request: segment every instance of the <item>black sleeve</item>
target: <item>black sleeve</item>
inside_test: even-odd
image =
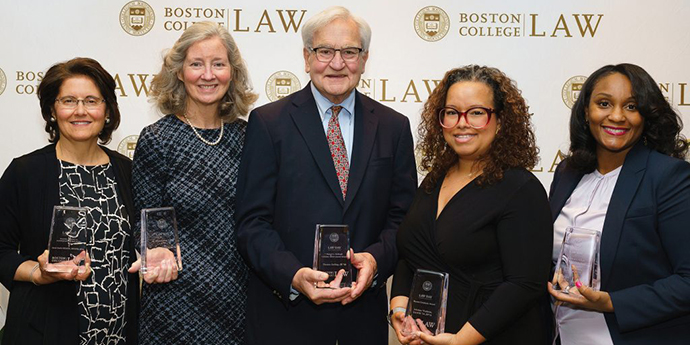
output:
[[[287,250],[279,234],[273,227],[275,199],[279,174],[279,165],[278,158],[273,148],[271,132],[260,114],[255,110],[250,114],[246,134],[244,148],[237,181],[237,208],[235,216],[237,225],[236,233],[238,246],[240,252],[248,264],[269,286],[279,292],[285,305],[289,305],[290,290],[293,277],[303,265],[291,251]]]
[[[409,296],[414,273],[413,271],[405,260],[399,260],[394,273],[392,286],[391,291],[391,298],[399,296]]]
[[[504,282],[498,286],[486,302],[468,320],[476,330],[488,339],[505,329],[536,303],[541,296],[546,293],[546,286],[551,262],[553,234],[549,206],[544,188],[536,178],[531,178],[509,199],[503,212],[498,220],[496,232]]]
[[[16,160],[13,160],[0,179],[0,282],[7,289],[11,291],[13,286],[15,273],[20,264],[27,260],[18,253],[20,242],[21,232],[19,216],[20,212],[19,208],[18,185],[16,169],[17,165]]]

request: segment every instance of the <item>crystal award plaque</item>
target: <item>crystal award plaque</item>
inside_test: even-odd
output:
[[[340,270],[345,270],[339,287],[350,287],[352,283],[351,265],[348,253],[350,249],[349,242],[349,231],[347,225],[326,225],[318,224],[316,227],[314,250],[313,269],[328,273],[330,277],[324,282],[319,282],[316,287],[319,288],[334,288],[331,284]]]
[[[85,257],[89,236],[86,225],[86,217],[87,209],[82,207],[54,206],[48,249],[48,258],[45,270],[51,272],[70,272],[77,266],[80,273],[84,271],[85,267]]]
[[[572,265],[576,267],[579,277],[580,282],[598,291],[600,287],[599,253],[601,234],[599,231],[581,228],[569,227],[566,230],[555,272],[562,274],[562,281],[566,282],[569,286],[568,290],[575,285],[573,274]],[[559,284],[555,284],[554,289],[559,289],[563,288]]]
[[[173,207],[165,207],[161,208],[156,208],[142,209],[141,214],[141,272],[145,274],[160,266],[164,260],[176,263],[178,272],[182,270],[181,254],[179,242],[178,238],[177,223],[175,215],[175,211]]]
[[[435,335],[439,334],[444,332],[445,325],[449,274],[443,273],[428,270],[418,269],[415,273],[413,280],[402,330],[403,335],[408,336],[413,334],[418,330]],[[420,321],[425,327],[419,326]]]

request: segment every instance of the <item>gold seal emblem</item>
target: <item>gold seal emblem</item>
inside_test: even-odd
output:
[[[566,81],[562,89],[562,97],[563,101],[568,108],[572,108],[578,97],[584,83],[587,78],[584,76],[574,76]]]
[[[0,94],[1,96],[4,91],[5,90],[7,81],[6,76],[3,70],[1,68],[0,71]]]
[[[155,15],[151,6],[143,1],[130,1],[124,6],[120,12],[119,19],[122,28],[129,34],[135,36],[140,36],[149,32],[153,27],[155,20]]]
[[[299,79],[292,73],[288,71],[279,71],[272,74],[267,80],[265,90],[267,96],[270,101],[276,101],[302,88]]]
[[[421,9],[415,16],[414,23],[415,30],[418,36],[423,39],[430,42],[436,42],[443,38],[448,33],[450,26],[450,21],[446,12],[441,8],[434,6],[428,6]]]
[[[130,135],[121,140],[118,146],[117,151],[121,154],[128,157],[128,158],[133,159],[133,157],[138,139],[139,135]]]

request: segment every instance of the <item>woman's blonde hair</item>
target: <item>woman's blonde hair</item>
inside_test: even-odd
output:
[[[187,95],[184,83],[177,78],[182,69],[187,53],[190,47],[197,42],[216,37],[220,38],[228,53],[228,58],[232,71],[232,79],[226,95],[222,98],[217,115],[225,122],[229,123],[234,121],[239,117],[247,114],[251,106],[259,96],[253,92],[247,69],[241,56],[239,49],[234,40],[227,30],[214,22],[206,22],[198,22],[187,28],[171,49],[165,53],[163,64],[159,73],[153,78],[150,97],[152,101],[156,103],[160,111],[165,114],[185,112]]]

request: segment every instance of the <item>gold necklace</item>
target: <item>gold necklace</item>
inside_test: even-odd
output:
[[[183,116],[187,123],[192,129],[196,136],[203,142],[208,145],[213,146],[217,145],[221,140],[223,136],[224,131],[223,133],[224,126],[221,120],[220,133],[220,134],[217,140],[213,142],[207,140],[200,135],[196,129],[191,123],[185,112]]]

